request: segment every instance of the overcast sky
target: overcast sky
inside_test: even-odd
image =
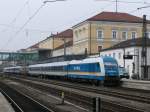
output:
[[[26,48],[44,39],[50,35],[52,33],[59,32],[71,27],[76,24],[82,21],[103,11],[115,11],[115,4],[114,0],[68,0],[64,2],[53,2],[45,4],[36,15],[32,18],[31,17],[43,3],[44,0],[0,0],[0,51],[8,50],[10,51],[14,51],[19,49]],[[138,16],[142,17],[143,14],[146,14],[148,19],[150,19],[150,8],[146,8],[141,10],[135,10],[139,7],[147,6],[150,5],[150,0],[119,0],[122,1],[127,1],[131,3],[118,2],[118,12],[124,12],[132,14]],[[27,22],[30,17],[31,19],[23,28],[23,25]],[[20,28],[22,27],[23,29]]]

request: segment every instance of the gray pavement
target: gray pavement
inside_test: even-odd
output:
[[[0,112],[15,112],[12,107],[2,94],[1,92],[0,94]]]
[[[137,80],[123,79],[122,78],[123,84],[122,82],[122,87],[131,88],[143,90],[147,90],[150,91],[150,81]]]

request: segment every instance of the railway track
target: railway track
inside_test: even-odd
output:
[[[54,112],[54,111],[48,108],[37,101],[36,101],[30,97],[26,95],[25,94],[11,88],[7,85],[1,82],[0,83],[0,91],[6,98],[11,104],[15,111],[16,112]]]
[[[143,95],[139,94],[140,95],[132,94],[127,93],[130,92],[131,89],[127,90],[128,89],[118,88],[116,88],[121,90],[119,91],[117,91],[113,89],[99,88],[95,88],[88,86],[86,86],[79,84],[68,83],[60,81],[52,80],[42,80],[37,78],[27,77],[28,80],[30,80],[42,82],[47,84],[51,84],[61,86],[63,85],[63,87],[67,87],[76,89],[85,91],[89,92],[93,92],[99,94],[104,94],[110,96],[117,97],[125,99],[137,101],[150,104],[150,95],[148,96]],[[132,90],[132,92],[134,91],[134,93],[139,92],[139,90],[135,90],[136,89]],[[150,94],[150,92],[146,92],[146,94]],[[124,92],[121,91],[123,90]]]
[[[126,105],[126,106],[121,104],[110,101],[102,100],[102,104],[103,110],[105,112],[121,112],[119,111],[124,112],[145,112],[141,109],[139,109],[132,107]],[[79,103],[80,101],[80,105],[81,105],[88,108],[91,107],[92,107],[92,98],[91,98],[88,96],[83,96],[78,94],[65,91],[65,95],[67,100],[70,101],[74,101],[74,103]],[[109,91],[99,92],[99,90],[90,88],[81,87],[70,84],[66,84],[59,82],[44,80],[41,80],[32,78],[32,81],[34,80],[35,81],[45,82],[43,83],[47,84],[51,84],[61,86],[63,85],[64,88],[64,86],[66,87],[80,90],[84,91],[97,93],[100,94],[106,94],[106,92],[107,92]],[[50,89],[49,86],[38,84],[36,82],[36,84],[32,82],[31,83],[28,78],[28,81],[23,79],[17,78],[13,79],[19,81],[20,81],[20,82],[38,89],[46,92],[49,92],[50,94],[57,95],[59,96],[62,90],[59,90],[54,88]],[[115,93],[115,95],[112,95],[116,97],[120,97],[123,95],[116,96],[119,95]],[[131,100],[129,97],[127,98],[127,96],[123,96],[123,98],[125,98],[129,99]],[[111,95],[114,93],[109,94],[107,93],[107,95]],[[148,102],[144,100],[144,102],[148,103]],[[137,100],[133,98],[132,99],[133,100]],[[141,101],[141,100],[138,99],[138,101]],[[143,102],[143,99],[142,101]],[[90,109],[91,111],[91,108]]]
[[[85,91],[92,92],[100,94],[102,94],[110,96],[117,97],[125,99],[137,101],[145,103],[150,104],[150,97],[137,95],[133,94],[135,95],[132,94],[129,94],[127,90],[125,91],[128,93],[125,93],[117,91],[111,90],[113,89],[107,90],[109,89],[105,90],[107,89],[94,88],[86,86],[69,84],[70,83],[66,84],[68,83],[59,82],[51,81],[50,84],[54,84],[59,86],[63,85],[64,88],[64,86],[66,87],[73,88]]]

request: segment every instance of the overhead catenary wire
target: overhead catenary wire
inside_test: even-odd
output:
[[[14,21],[15,23],[17,19],[20,15],[26,6],[27,5],[28,5],[30,0],[27,0],[23,6],[17,14],[16,17],[12,20],[12,24]]]
[[[12,41],[22,30],[32,19],[42,8],[45,4],[42,4],[35,12],[32,16],[30,16],[28,20],[24,23],[22,27],[20,27],[20,28],[14,35],[10,37],[6,43],[2,48],[2,49],[10,43],[10,41]]]
[[[17,36],[24,28],[30,21],[38,12],[39,12],[38,10],[36,14],[36,11],[33,15],[33,17],[32,16],[30,17],[29,18],[25,24],[21,27],[19,29],[15,34],[14,36]],[[42,8],[44,5],[43,3],[43,5]],[[40,7],[39,10],[41,9]],[[11,40],[8,42],[9,43]],[[142,1],[141,3],[143,3]],[[108,0],[109,1],[111,0]],[[137,11],[137,10],[136,9],[136,11]],[[107,0],[106,0],[106,1],[107,1]]]
[[[27,28],[23,30],[29,29],[28,30],[28,31],[32,31],[45,32],[58,32],[55,30],[47,30],[39,29],[31,28]],[[14,29],[20,29],[22,27],[16,26],[12,26],[8,24],[4,24],[0,23],[0,26],[9,28]]]
[[[68,1],[66,0],[53,0],[49,1],[44,1],[42,5],[34,12],[32,16],[30,16],[28,20],[24,23],[22,27],[20,27],[20,29],[11,37],[10,37],[6,43],[2,48],[4,48],[6,46],[18,35],[24,28],[37,14],[46,4],[47,2],[51,2],[64,1]]]
[[[14,18],[10,23],[11,27],[13,23],[14,24],[17,20],[17,19],[21,14],[24,9],[29,2],[31,0],[27,0],[23,5]],[[2,32],[6,30],[8,29],[4,29],[2,30],[0,31]]]
[[[15,33],[15,37],[18,33],[21,33],[19,32],[23,30],[22,29],[33,19],[31,18],[35,18],[34,17],[42,8],[45,4],[42,4],[35,12],[30,18],[29,16],[29,19],[24,23],[22,27],[20,27],[20,29]]]

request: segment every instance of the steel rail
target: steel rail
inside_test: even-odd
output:
[[[43,80],[35,78],[28,78],[30,77],[26,78],[29,80],[38,81],[45,83],[49,83],[55,85],[62,86],[63,84],[63,87],[68,87],[80,90],[89,91],[87,92],[92,92],[100,94],[103,94],[115,97],[123,98],[125,99],[137,101],[150,104],[150,97],[138,95],[134,95],[120,92],[116,91],[108,90],[103,90],[96,88],[94,88],[82,85],[76,85],[72,83],[66,83],[58,81],[50,80],[51,81],[47,80]]]
[[[41,108],[42,111],[44,108],[45,111],[43,112],[47,111],[45,112],[56,112],[54,111],[51,109],[50,109],[44,105],[39,102],[35,100],[29,96],[25,94],[20,91],[19,91],[16,89],[12,88],[7,85],[9,88],[10,89],[14,90],[15,91],[20,94],[20,95],[26,97],[24,98],[28,99],[36,104],[40,106],[40,107],[37,108]],[[5,93],[4,90],[0,89],[2,92],[2,94],[3,92],[5,96],[6,95],[7,98],[11,100],[11,103],[12,101],[14,105],[15,103],[15,110],[17,107],[17,111],[15,112],[25,112],[23,108],[22,108],[8,95],[5,90]],[[5,85],[7,84],[2,83]],[[13,92],[13,94],[14,94],[14,93]]]
[[[4,90],[0,89],[0,91],[11,104],[14,110],[18,112],[24,112],[22,108],[21,110],[21,107],[8,95]]]
[[[81,87],[73,85],[68,85],[70,84],[66,85],[68,84],[64,85],[64,83],[62,84],[63,83],[54,82],[56,81],[52,82],[54,81],[49,81],[50,84],[61,86],[63,85],[64,88],[64,86],[67,87],[72,88],[84,91],[97,93],[102,94],[102,93],[99,93],[99,91],[97,89],[93,90],[90,88]],[[135,107],[131,107],[126,105],[127,106],[119,104],[114,102],[106,101],[102,101],[102,102],[111,104],[112,105],[116,105],[121,108],[125,107],[127,109],[132,110],[132,112],[143,112],[143,110],[134,108]],[[28,82],[32,80],[31,79],[27,81],[27,79],[25,80],[26,79],[22,79],[18,78],[18,80],[23,80]],[[76,100],[81,100],[81,102],[88,103],[82,100],[84,99],[80,99],[76,98]],[[103,92],[104,95],[106,93],[104,92]],[[47,83],[43,82],[46,84],[49,84]],[[34,82],[29,82],[32,83]],[[119,96],[114,96],[117,97]],[[90,103],[89,105],[91,105]]]

